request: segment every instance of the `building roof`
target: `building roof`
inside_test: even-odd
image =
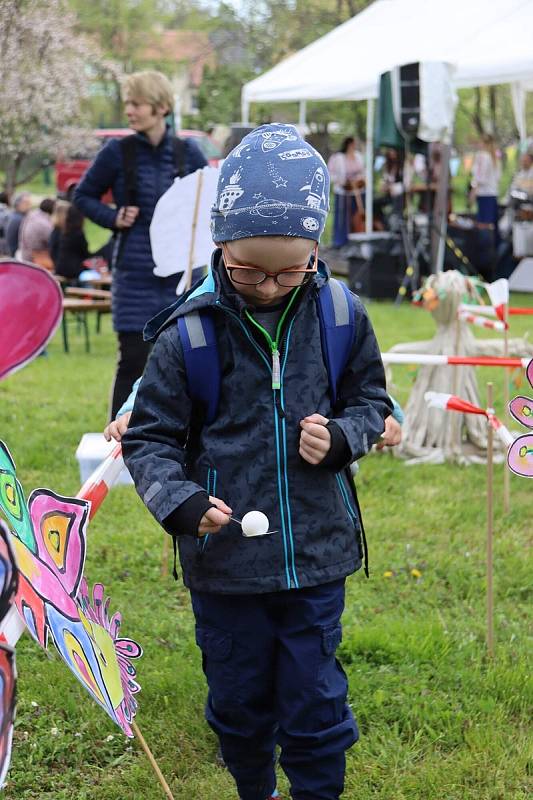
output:
[[[151,61],[181,63],[187,63],[189,70],[189,76],[192,86],[198,87],[202,79],[203,71],[206,66],[215,67],[215,55],[213,47],[206,32],[179,30],[165,30],[153,34],[148,44],[141,53],[142,60]]]

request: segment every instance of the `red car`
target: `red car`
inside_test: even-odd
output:
[[[71,200],[77,185],[93,160],[94,156],[81,155],[70,160],[58,158],[55,163],[56,190],[57,194]],[[178,135],[182,138],[188,138],[193,139],[203,153],[211,166],[217,166],[222,155],[204,132],[196,130],[179,130]],[[93,133],[100,142],[100,148],[111,138],[122,138],[135,132],[125,127],[118,129],[96,129]],[[105,202],[112,202],[112,196],[110,191],[101,199]]]

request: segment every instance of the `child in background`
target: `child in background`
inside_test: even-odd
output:
[[[275,796],[275,746],[280,746],[280,763],[290,782],[292,800],[338,800],[344,789],[345,753],[358,738],[357,726],[347,703],[347,678],[335,656],[340,641],[346,577],[362,566],[361,524],[354,500],[348,466],[379,440],[392,409],[376,339],[362,303],[350,294],[355,316],[355,338],[339,385],[336,403],[332,402],[323,351],[316,295],[329,279],[329,270],[316,256],[327,213],[329,193],[327,169],[321,157],[290,125],[264,125],[246,136],[224,161],[212,216],[212,233],[217,246],[208,276],[200,286],[148,325],[145,334],[155,340],[123,442],[123,454],[140,496],[163,528],[177,538],[184,583],[189,588],[209,691],[205,717],[219,739],[225,763],[235,780],[240,800],[263,800]],[[198,311],[213,319],[220,361],[221,383],[216,418],[199,417],[188,388],[183,346],[177,321],[184,316],[190,343],[203,343]],[[245,539],[233,517],[254,509],[267,513],[272,534]]]

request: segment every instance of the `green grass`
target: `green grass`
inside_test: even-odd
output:
[[[364,459],[357,481],[370,545],[371,581],[360,574],[350,578],[340,654],[350,680],[350,700],[361,729],[361,741],[349,752],[345,798],[360,800],[524,800],[531,795],[531,689],[526,662],[531,655],[531,563],[526,556],[533,512],[532,482],[512,476],[512,512],[505,518],[501,505],[502,466],[496,469],[495,591],[496,658],[487,661],[485,643],[485,470],[479,466],[410,467],[384,454]],[[178,800],[237,800],[231,779],[216,763],[216,743],[202,716],[205,688],[187,592],[170,578],[160,579],[163,535],[130,487],[114,488],[90,526],[86,572],[89,582],[102,581],[112,598],[111,610],[123,610],[123,635],[136,637],[146,651],[137,668],[142,689],[138,722]],[[159,800],[164,797],[137,742],[127,740],[74,679],[55,654],[46,655],[25,635],[17,647],[19,699],[11,768],[4,797],[9,800]],[[81,336],[71,330],[71,354],[65,355],[58,335],[46,355],[0,384],[0,435],[11,447],[25,491],[44,485],[62,493],[76,493],[80,483],[74,452],[83,432],[100,430],[105,423],[108,392],[114,368],[115,346],[108,318],[99,337],[92,332],[92,353],[85,355]],[[383,349],[397,342],[433,336],[434,327],[430,316],[405,304],[372,303],[368,306]],[[405,401],[414,374],[403,367],[394,367],[395,393]],[[490,375],[501,408],[502,373],[479,370],[480,388]],[[513,334],[528,330],[527,319],[513,318]],[[515,296],[514,305],[531,304],[531,298]],[[280,776],[280,789],[288,796],[285,779]],[[421,572],[419,580],[410,575],[413,567]]]

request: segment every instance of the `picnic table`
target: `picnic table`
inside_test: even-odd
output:
[[[79,326],[83,329],[85,338],[85,349],[87,353],[90,352],[90,340],[88,322],[88,314],[95,312],[97,316],[96,331],[99,332],[101,315],[105,313],[110,313],[111,309],[111,301],[110,296],[90,299],[85,296],[81,297],[65,296],[63,299],[63,313],[62,326],[64,349],[67,354],[69,352],[68,331],[68,314],[74,316]]]
[[[102,273],[99,277],[89,278],[86,282],[90,287],[97,288],[105,288],[109,289],[112,284],[112,277],[111,273]]]

